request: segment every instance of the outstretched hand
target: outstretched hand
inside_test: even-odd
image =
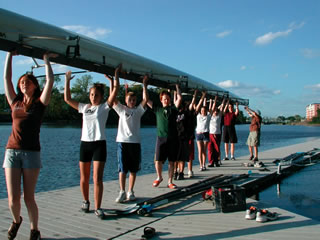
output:
[[[148,85],[149,77],[147,74],[145,76],[144,74],[143,81],[143,85],[146,86]]]
[[[65,75],[66,79],[66,80],[70,80],[74,78],[74,76],[71,76],[72,72],[71,71],[67,71]]]
[[[59,56],[58,54],[50,52],[46,52],[45,54],[44,52],[43,59],[45,60],[49,60],[49,58],[55,58]]]

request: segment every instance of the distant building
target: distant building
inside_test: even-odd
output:
[[[308,105],[306,108],[306,119],[307,121],[311,121],[313,117],[317,117],[317,110],[320,109],[320,103],[315,103]]]

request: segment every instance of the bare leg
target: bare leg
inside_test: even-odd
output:
[[[174,165],[175,162],[169,161],[168,166],[168,184],[171,184],[173,181]]]
[[[80,172],[80,187],[83,197],[83,198],[85,201],[89,201],[89,184],[90,172],[91,162],[79,162]]]
[[[104,190],[103,183],[103,174],[104,170],[105,162],[99,161],[93,161],[93,173],[94,191],[95,205],[95,209],[99,209],[101,206],[102,199],[103,195],[103,188]]]
[[[225,143],[225,157],[228,158],[229,150],[229,144],[227,143]]]
[[[162,169],[163,165],[162,161],[155,161],[155,166],[157,175],[157,179],[160,180],[164,179],[162,177]]]
[[[5,168],[5,173],[6,181],[8,196],[8,202],[9,208],[13,217],[13,221],[18,224],[20,221],[21,201],[20,203],[21,195],[21,180],[22,170],[19,168]]]
[[[185,166],[185,162],[183,161],[179,161],[178,163],[180,172],[182,172],[183,174]]]
[[[234,156],[235,146],[235,144],[233,143],[231,143],[231,156]]]
[[[126,179],[126,174],[121,172],[119,172],[119,180],[120,190],[125,191]]]
[[[23,181],[24,195],[24,199],[28,212],[28,214],[30,222],[30,228],[34,230],[38,230],[38,217],[39,219],[38,208],[35,199],[35,191],[36,185],[40,170],[40,168],[36,168],[34,169],[23,169]]]
[[[258,158],[258,146],[254,146],[255,157]]]
[[[250,157],[254,155],[253,154],[252,147],[248,145],[248,148],[250,153]]]
[[[133,191],[134,186],[136,178],[136,173],[134,173],[130,172],[129,179],[129,186],[128,191],[130,191],[128,192]]]
[[[198,156],[200,167],[202,167],[202,156],[203,142],[201,141],[197,141],[198,152]]]

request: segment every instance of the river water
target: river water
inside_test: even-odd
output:
[[[74,126],[43,125],[41,129],[41,155],[43,168],[41,169],[36,191],[38,192],[64,188],[79,185],[79,168],[78,168],[81,128]],[[260,194],[260,199],[275,203],[281,202],[281,207],[286,207],[291,211],[308,208],[309,212],[313,213],[312,209],[316,203],[319,207],[320,195],[319,191],[311,191],[320,186],[318,179],[319,174],[319,166],[315,166],[307,168],[285,180],[281,184],[282,194],[277,194],[276,186],[271,187]],[[262,127],[260,151],[307,141],[320,136],[320,127],[277,125],[263,125]],[[141,129],[142,141],[142,168],[138,175],[141,175],[155,172],[153,160],[156,135],[156,127],[146,127]],[[118,178],[116,153],[117,145],[115,142],[117,128],[106,128],[108,157],[104,173],[104,180],[114,180]],[[248,135],[249,125],[237,125],[238,144],[236,146],[236,156],[248,155],[248,149],[245,143]],[[11,125],[0,125],[0,145],[1,167],[8,137],[11,131]],[[0,171],[0,198],[7,198],[4,173],[3,168]],[[320,216],[320,210],[318,206],[318,212],[314,216]],[[306,182],[310,187],[310,191],[305,187]],[[193,165],[199,165],[196,158]],[[300,214],[304,213],[303,209]]]

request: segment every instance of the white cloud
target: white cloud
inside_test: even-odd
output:
[[[318,49],[312,49],[306,48],[301,50],[302,55],[306,58],[312,59],[313,58],[320,57],[320,50]]]
[[[320,83],[312,85],[308,85],[304,86],[304,88],[311,89],[313,91],[320,91]]]
[[[226,80],[222,82],[217,83],[219,84],[217,85],[223,88],[236,88],[240,86],[240,83],[236,81],[230,80]]]
[[[257,38],[256,37],[255,44],[258,45],[265,45],[269,44],[274,40],[277,38],[284,37],[288,36],[292,31],[300,28],[304,26],[305,23],[303,22],[299,24],[297,24],[293,22],[293,23],[290,24],[288,29],[284,31],[272,32],[267,33]]]
[[[18,65],[27,65],[34,64],[34,62],[32,58],[22,58],[24,59],[17,60],[15,63]]]
[[[225,80],[225,81],[220,82],[217,84],[219,87],[227,89],[236,94],[239,96],[252,97],[252,96],[257,97],[257,96],[264,97],[268,97],[277,95],[282,94],[280,90],[269,89],[264,87],[244,84],[238,81],[229,80]]]
[[[221,32],[217,34],[216,33],[216,37],[221,38],[223,38],[231,34],[232,32],[232,30],[228,30]]]
[[[87,26],[79,25],[71,25],[67,26],[63,26],[64,29],[76,32],[77,33],[84,35],[91,38],[97,39],[111,33],[112,31],[108,29],[100,28],[93,29],[93,28]]]
[[[240,67],[241,70],[246,70],[247,67],[243,65],[243,66]]]

